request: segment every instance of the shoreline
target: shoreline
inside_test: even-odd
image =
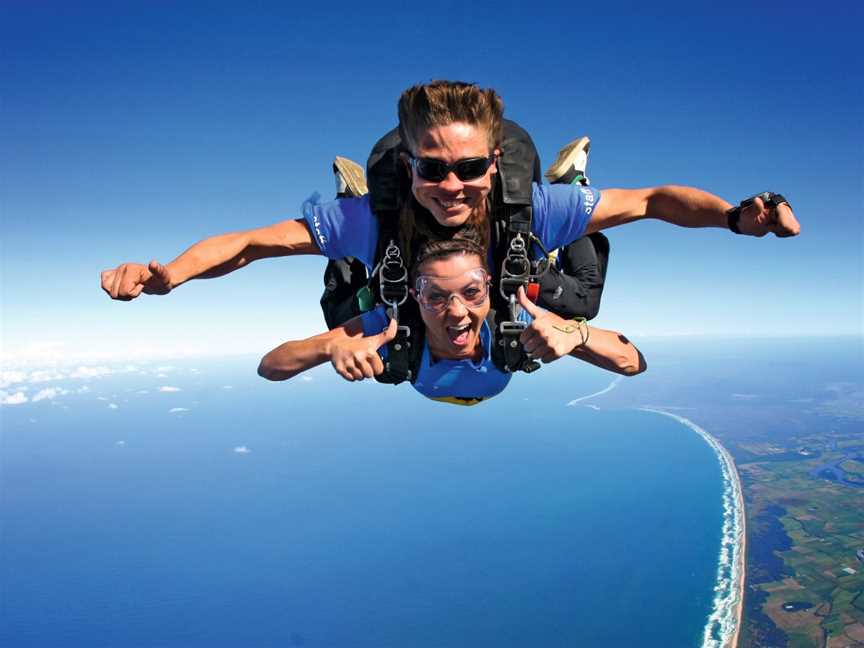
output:
[[[737,648],[741,634],[746,576],[746,519],[741,479],[732,456],[718,440],[705,430],[687,418],[657,408],[641,407],[642,410],[670,417],[702,436],[717,454],[724,480],[724,520],[716,592],[714,605],[705,628],[702,648]]]

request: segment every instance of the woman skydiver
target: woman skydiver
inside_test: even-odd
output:
[[[419,305],[425,332],[424,346],[413,386],[422,394],[433,399],[470,406],[501,392],[507,385],[512,375],[497,368],[490,357],[493,333],[490,327],[490,278],[481,234],[472,226],[465,226],[449,240],[430,240],[417,249],[417,261],[411,271],[412,297]],[[326,332],[303,340],[289,341],[275,348],[263,357],[258,368],[259,375],[270,380],[287,380],[310,368],[329,361],[343,378],[352,381],[375,377],[383,372],[387,357],[387,344],[396,335],[396,322],[390,318],[382,305]],[[520,288],[519,300],[530,323],[520,336],[526,351],[532,356],[547,363],[570,355],[610,371],[630,376],[645,371],[645,361],[638,349],[619,333],[590,326],[584,321],[566,320],[531,303]]]

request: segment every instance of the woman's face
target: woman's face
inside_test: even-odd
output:
[[[493,162],[484,173],[476,178],[462,181],[452,169],[440,182],[424,179],[413,166],[409,168],[412,178],[412,191],[418,202],[430,212],[439,224],[449,227],[458,227],[466,223],[477,210],[481,210],[492,187],[492,177],[497,171],[497,165]],[[462,122],[455,122],[444,126],[434,127],[422,133],[417,141],[417,150],[413,152],[415,158],[426,158],[450,164],[470,158],[487,158],[494,152],[489,150],[487,129]]]
[[[420,266],[418,280],[414,293],[420,304],[421,316],[426,327],[426,338],[433,357],[440,359],[479,359],[483,352],[480,342],[480,331],[490,309],[490,301],[488,293],[488,278],[480,258],[474,254],[457,253],[441,259],[436,259],[425,262]]]

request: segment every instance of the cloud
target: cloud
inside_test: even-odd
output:
[[[120,446],[124,446],[126,445],[126,441],[124,440],[118,440],[115,445]]]
[[[45,382],[64,379],[66,376],[55,369],[47,369],[43,370],[37,370],[30,373],[27,379],[28,382],[35,383]]]
[[[158,391],[161,392],[165,393],[178,392],[182,391],[180,388],[172,386],[161,386],[163,387],[159,387]]]
[[[123,369],[117,370],[104,366],[86,366],[82,365],[72,370],[62,370],[55,367],[39,368],[30,371],[20,370],[8,370],[0,371],[0,388],[4,388],[14,384],[27,383],[39,383],[72,379],[86,379],[97,378],[112,374],[128,372],[136,370],[134,366],[128,366]]]
[[[310,376],[302,376],[301,379],[302,381],[307,382],[312,382],[313,380],[314,379]]]
[[[224,388],[222,389],[227,390],[232,390],[233,388],[234,387],[230,385],[226,385],[222,387]]]
[[[251,452],[251,451],[247,446],[243,445],[239,446],[234,447],[233,451],[236,453],[241,454],[247,454]]]
[[[6,370],[0,370],[0,388],[5,388],[11,385],[23,382],[25,382],[27,378],[27,373],[22,371]]]
[[[113,403],[109,403],[108,408],[111,409],[118,409],[119,407],[117,404]]]
[[[100,377],[114,373],[113,369],[103,366],[97,366],[93,367],[83,366],[79,366],[69,374],[69,377],[74,378],[91,378]]]
[[[0,405],[19,405],[28,402],[28,398],[23,392],[19,391],[14,394],[8,394],[4,391],[0,391]]]
[[[174,407],[169,410],[169,413],[179,413],[191,411],[187,408],[181,407]]]
[[[32,397],[32,402],[37,402],[43,400],[50,400],[62,395],[69,394],[69,390],[61,388],[47,388],[41,390]]]
[[[733,399],[740,400],[752,400],[760,397],[756,394],[733,393],[731,396]]]

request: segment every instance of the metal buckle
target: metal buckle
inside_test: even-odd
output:
[[[403,262],[398,246],[391,240],[386,249],[378,271],[379,277],[379,290],[382,302],[392,307],[394,312],[394,318],[398,320],[398,306],[406,301],[409,293],[408,286],[408,273]]]

